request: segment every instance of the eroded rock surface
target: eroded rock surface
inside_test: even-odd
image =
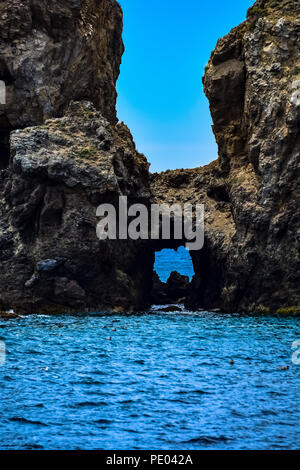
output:
[[[265,1],[257,1],[249,11],[247,20],[219,41],[206,69],[204,80],[204,88],[209,101],[214,124],[213,128],[219,148],[219,160],[202,169],[176,171],[153,176],[153,191],[157,200],[178,202],[195,201],[206,204],[206,243],[201,253],[191,252],[194,262],[196,275],[189,306],[206,308],[219,307],[229,311],[258,310],[266,311],[278,309],[283,306],[300,305],[300,299],[300,137],[300,0]]]
[[[54,2],[45,0],[5,0],[0,3],[0,79],[6,83],[7,99],[7,106],[0,106],[0,169],[7,166],[9,132],[13,129],[40,124],[47,118],[62,116],[71,100],[90,100],[110,122],[116,123],[116,112],[115,108],[116,96],[115,84],[118,76],[123,47],[122,38],[122,12],[117,2],[113,0],[58,0]]]
[[[155,270],[153,276],[152,300],[152,304],[163,305],[168,304],[172,304],[183,303],[186,299],[188,295],[190,286],[189,277],[180,274],[176,271],[173,271],[168,278],[167,282],[162,282],[159,277]]]
[[[226,281],[227,271],[226,261],[229,255],[236,229],[227,190],[227,180],[224,176],[217,162],[213,162],[209,165],[201,168],[175,170],[152,175],[151,180],[151,188],[155,203],[161,204],[165,203],[182,205],[186,203],[194,205],[205,204],[205,241],[204,248],[200,251],[190,251],[194,266],[195,276],[192,282],[192,289],[188,289],[188,297],[185,304],[191,308],[215,308],[220,305],[220,301],[222,290]]]
[[[125,125],[116,123],[116,83],[123,51],[122,32],[122,11],[116,0],[58,0],[54,2],[43,0],[5,0],[0,3],[0,79],[6,83],[7,101],[0,110],[0,307],[26,313],[104,310],[131,310],[149,305],[154,256],[152,250],[141,242],[119,241],[99,241],[96,235],[96,207],[102,203],[117,203],[120,195],[128,196],[129,202],[149,202],[149,175],[147,160],[136,151],[132,136]]]
[[[150,304],[150,292],[152,279],[153,251],[143,241],[99,241],[96,235],[96,207],[102,203],[111,203],[117,206],[119,195],[127,196],[130,202],[142,202],[146,204],[150,201],[148,164],[144,156],[137,152],[128,128],[123,124],[112,125],[88,102],[72,102],[64,118],[47,120],[44,125],[13,132],[11,136],[12,158],[10,168],[0,173],[0,248],[1,271],[0,276],[0,308],[12,308],[19,313],[109,310],[132,310]]]
[[[105,310],[116,311],[142,309],[150,305],[154,250],[179,247],[184,241],[128,241],[99,241],[96,236],[96,208],[101,203],[117,203],[120,195],[127,195],[130,203],[205,203],[205,244],[202,251],[191,251],[195,272],[186,303],[189,308],[220,309],[227,311],[268,311],[300,305],[300,192],[299,188],[300,148],[300,9],[299,0],[259,0],[249,11],[247,20],[219,41],[206,69],[203,88],[209,100],[219,152],[218,160],[203,168],[171,171],[151,176],[151,189],[147,160],[137,152],[129,130],[124,124],[117,124],[115,106],[116,95],[115,84],[118,74],[123,47],[121,35],[123,14],[115,0],[58,0],[54,3],[43,0],[9,0],[0,2],[0,80],[6,81],[7,102],[0,110],[0,310],[14,309],[19,313]]]

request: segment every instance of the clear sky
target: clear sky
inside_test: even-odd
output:
[[[213,0],[209,1],[197,0],[119,0],[124,12],[124,31],[123,38],[126,50],[123,59],[118,86],[118,117],[128,125],[132,132],[139,151],[146,155],[150,163],[152,172],[178,168],[192,168],[206,164],[217,158],[217,149],[211,127],[211,121],[208,102],[203,92],[202,79],[205,67],[218,39],[246,19],[247,10],[255,0]]]

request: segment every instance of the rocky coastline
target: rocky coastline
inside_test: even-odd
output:
[[[220,309],[225,312],[300,313],[300,4],[299,0],[259,0],[249,9],[246,21],[219,40],[206,68],[203,83],[213,119],[213,129],[219,149],[218,159],[203,168],[173,170],[151,175],[146,157],[138,152],[129,129],[116,119],[116,86],[123,50],[121,8],[115,0],[66,0],[49,4],[44,0],[6,0],[0,4],[0,78],[7,86],[7,103],[0,108],[0,311],[13,310],[17,313],[52,313],[105,311],[114,312],[142,311],[164,298],[166,304],[184,300],[186,308],[207,310]],[[196,272],[191,284],[174,274],[167,286],[162,286],[153,274],[155,252],[164,248],[179,248],[186,240],[117,240],[99,241],[96,235],[96,207],[103,203],[115,204],[121,195],[127,196],[130,203],[205,204],[205,242],[203,250],[190,252]]]

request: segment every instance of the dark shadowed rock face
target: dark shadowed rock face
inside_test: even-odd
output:
[[[122,35],[122,11],[115,0],[58,0],[54,2],[45,0],[5,0],[0,3],[0,79],[6,83],[7,95],[7,106],[0,106],[0,168],[7,166],[8,156],[8,134],[13,129],[40,124],[47,118],[62,116],[71,100],[90,100],[110,122],[116,123],[116,113],[115,109],[116,95],[115,85],[119,70],[123,50]]]
[[[72,102],[64,118],[47,120],[44,125],[13,132],[11,138],[12,158],[10,168],[1,172],[0,189],[2,196],[0,207],[0,259],[1,263],[0,282],[0,304],[2,308],[13,308],[19,312],[54,312],[96,310],[131,310],[149,305],[152,279],[153,251],[139,241],[99,241],[96,235],[96,208],[101,202],[117,204],[119,196],[124,195],[132,202],[148,203],[150,198],[148,175],[148,164],[144,156],[137,153],[130,132],[124,124],[111,125],[89,102]]]
[[[229,311],[258,310],[265,311],[278,309],[283,306],[300,305],[300,91],[300,1],[259,1],[248,11],[248,20],[219,41],[206,69],[204,80],[204,88],[209,101],[214,124],[213,128],[219,148],[219,157],[218,161],[202,169],[176,171],[154,176],[152,184],[155,197],[160,200],[205,202],[206,207],[206,241],[204,249],[200,253],[192,252],[196,275],[188,304],[193,308],[200,306],[204,308],[220,307]],[[178,178],[180,172],[182,177],[177,186],[171,183]]]
[[[189,277],[182,275],[175,271],[171,273],[166,283],[162,282],[156,272],[154,270],[153,279],[153,283],[152,292],[151,296],[153,304],[162,305],[176,303],[183,303],[188,295],[190,285],[189,281]]]

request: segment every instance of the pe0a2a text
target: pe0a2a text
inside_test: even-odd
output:
[[[107,457],[106,461],[106,465],[123,465],[130,466],[134,468],[138,468],[144,464],[157,465],[194,465],[191,455],[173,454],[150,454],[149,457],[134,456],[122,456],[115,454],[112,456]]]

